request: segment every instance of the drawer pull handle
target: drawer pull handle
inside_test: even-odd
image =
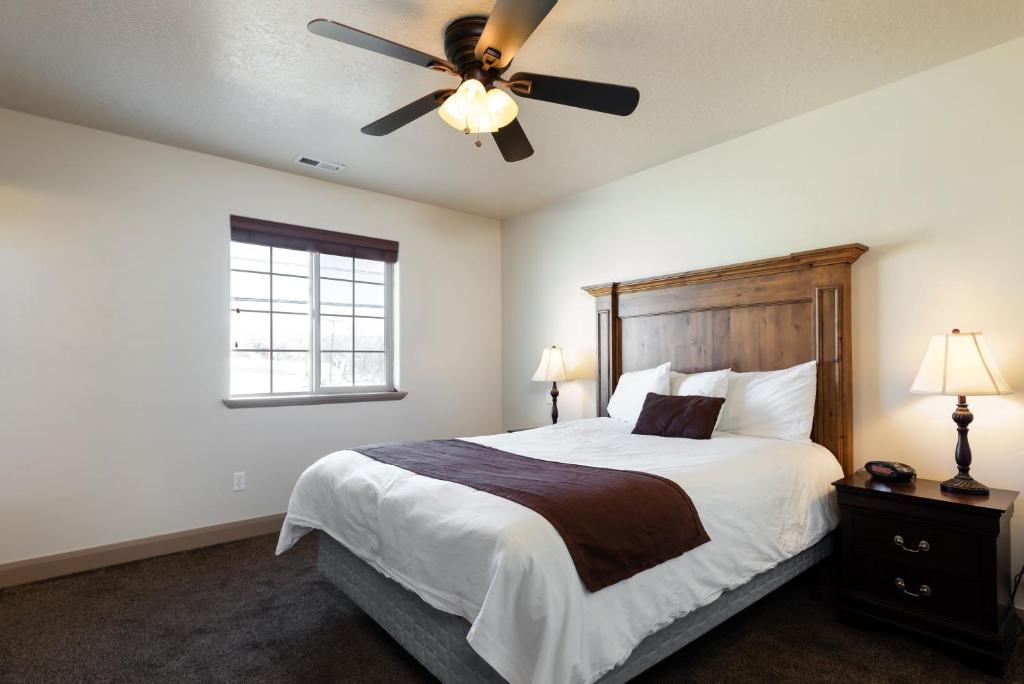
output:
[[[897,534],[893,539],[893,542],[903,550],[911,553],[926,552],[930,550],[930,544],[925,540],[919,541],[916,549],[909,548],[905,545],[905,541],[902,536]]]
[[[921,584],[917,594],[906,589],[906,582],[901,578],[897,577],[895,580],[895,585],[907,595],[915,597],[929,597],[931,594],[931,588],[926,584]]]

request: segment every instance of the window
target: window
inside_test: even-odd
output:
[[[394,328],[393,285],[398,243],[387,241],[232,216],[230,320],[231,397],[326,396],[394,393]]]

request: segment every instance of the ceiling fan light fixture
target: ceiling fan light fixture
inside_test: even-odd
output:
[[[470,133],[492,133],[514,121],[519,109],[513,99],[503,91],[496,89],[487,90],[478,79],[467,79],[459,87],[455,93],[448,97],[438,110],[439,115],[444,121],[457,130]]]
[[[457,18],[446,26],[444,33],[444,59],[328,19],[315,19],[307,25],[310,32],[345,44],[464,79],[456,91],[446,87],[425,95],[363,127],[362,133],[374,136],[388,135],[436,109],[445,122],[460,132],[478,134],[474,145],[481,146],[480,133],[491,133],[499,151],[506,162],[518,162],[535,153],[518,119],[518,106],[510,95],[621,116],[631,115],[638,105],[640,92],[634,87],[533,73],[521,72],[506,78],[501,76],[525,42],[558,0],[493,0],[489,16],[471,15]]]

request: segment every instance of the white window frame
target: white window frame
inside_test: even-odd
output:
[[[265,350],[251,350],[270,354],[270,393],[231,394],[222,402],[230,407],[284,405],[292,403],[328,403],[333,399],[344,401],[399,399],[407,395],[396,388],[396,315],[395,298],[396,264],[384,261],[384,314],[385,330],[384,351],[355,349],[355,320],[359,318],[378,318],[355,315],[355,283],[363,283],[377,285],[382,283],[356,280],[355,261],[358,257],[353,258],[352,280],[334,279],[340,282],[351,282],[353,289],[352,316],[338,316],[352,319],[353,328],[352,343],[353,381],[355,377],[355,354],[361,351],[365,353],[383,353],[385,360],[385,383],[380,385],[325,386],[321,384],[320,314],[320,252],[310,249],[310,269],[307,276],[310,290],[310,317],[309,374],[311,387],[305,391],[285,392],[273,391],[273,353],[280,351],[273,348],[273,265],[272,250],[269,262],[269,306],[266,312],[270,320],[270,348]],[[236,310],[230,306],[232,295],[229,291],[229,312]],[[228,361],[234,350],[229,343]],[[229,273],[240,269],[231,268],[229,259]],[[286,277],[286,273],[276,275]]]

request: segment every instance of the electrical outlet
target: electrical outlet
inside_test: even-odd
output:
[[[243,470],[243,472],[237,472],[233,473],[233,491],[242,491],[246,489],[246,474]]]

